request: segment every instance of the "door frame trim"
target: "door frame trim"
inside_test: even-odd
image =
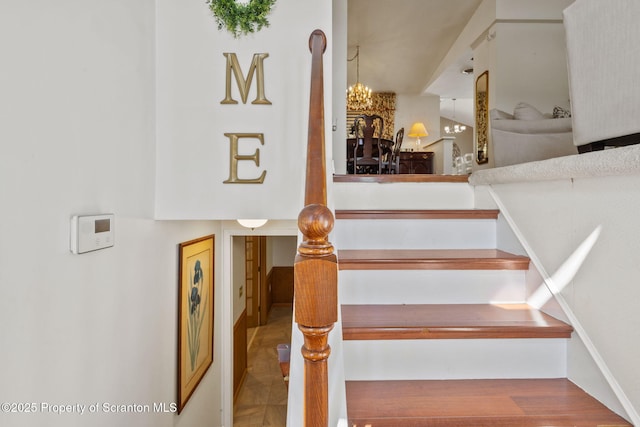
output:
[[[248,229],[241,226],[234,220],[223,220],[221,224],[222,242],[222,264],[221,268],[222,276],[221,327],[221,335],[219,343],[222,349],[221,354],[221,406],[222,410],[221,421],[223,426],[233,426],[233,323],[232,260],[233,247],[232,242],[234,236],[260,235],[269,236],[296,236],[300,239],[297,220],[284,220],[270,221],[264,226],[255,230]]]

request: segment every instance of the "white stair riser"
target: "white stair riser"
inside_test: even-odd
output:
[[[467,183],[424,183],[395,183],[391,184],[379,183],[333,183],[334,209],[472,209],[474,205],[474,189]]]
[[[567,376],[567,339],[452,339],[448,340],[401,340],[343,341],[346,380],[409,380],[432,379],[476,379],[499,378],[558,378]]]
[[[525,272],[520,270],[345,270],[339,272],[339,296],[341,304],[458,304],[512,302],[525,302]]]
[[[394,220],[390,219],[374,220],[356,219],[358,220],[337,220],[334,229],[335,238],[331,241],[340,249],[378,248],[395,249],[487,249],[496,247],[496,220],[465,219],[437,220]]]

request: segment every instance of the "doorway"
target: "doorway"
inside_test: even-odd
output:
[[[241,226],[235,221],[224,221],[221,232],[223,236],[220,240],[222,247],[222,285],[220,291],[221,295],[221,337],[219,342],[222,383],[222,425],[233,425],[234,381],[237,365],[235,358],[237,353],[235,338],[239,336],[244,336],[246,341],[246,334],[235,334],[239,330],[246,330],[246,322],[244,328],[239,327],[242,323],[242,313],[244,309],[244,294],[240,297],[239,286],[244,287],[244,273],[240,274],[238,270],[240,263],[236,260],[242,260],[242,269],[244,269],[244,239],[241,246],[237,244],[239,237],[252,236],[256,233],[252,230]],[[281,262],[278,253],[287,253],[287,259],[295,258],[297,251],[297,237],[299,232],[296,220],[282,220],[270,222],[260,228],[260,235],[267,235],[267,275],[271,265],[277,265]],[[292,249],[274,251],[270,248],[274,240],[278,243],[281,238],[291,242]],[[237,281],[238,276],[242,278],[241,284]],[[243,348],[247,349],[245,341]],[[273,256],[268,255],[273,252]]]
[[[292,310],[293,296],[293,265],[297,251],[297,236],[262,236],[244,235],[231,237],[232,249],[231,269],[232,273],[231,286],[233,298],[232,304],[233,322],[233,352],[231,356],[233,361],[233,397],[235,402],[248,376],[248,368],[251,364],[248,351],[253,334],[267,325],[271,308],[276,305],[279,310],[285,309]],[[273,346],[273,352],[262,352],[268,356],[272,353],[276,355],[276,346]],[[278,363],[276,358],[273,362]]]

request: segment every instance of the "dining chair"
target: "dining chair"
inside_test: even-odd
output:
[[[347,161],[346,170],[347,174],[355,174],[354,165],[354,159],[355,151],[357,144],[358,138],[347,138],[346,143],[347,143],[347,147],[346,151],[347,155]]]
[[[400,128],[396,134],[395,140],[392,151],[389,154],[388,158],[387,173],[399,174],[399,166],[400,152],[403,140],[404,134],[404,128]]]
[[[381,139],[384,128],[384,121],[382,117],[378,115],[367,115],[363,114],[355,117],[353,122],[356,126],[356,141],[353,156],[354,173],[378,174],[382,174],[383,146]],[[373,136],[377,131],[377,137]]]

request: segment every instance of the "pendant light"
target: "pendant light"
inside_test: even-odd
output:
[[[453,127],[447,126],[444,127],[444,129],[445,133],[450,134],[455,134],[463,132],[466,130],[466,126],[462,125],[460,125],[456,123]],[[456,99],[454,98],[452,99],[453,103],[453,120],[455,123],[455,103]]]
[[[359,46],[357,46],[357,51],[355,57],[347,60],[351,61],[356,58],[357,72],[356,84],[348,88],[347,93],[347,109],[355,111],[361,111],[369,108],[372,104],[372,99],[371,97],[372,93],[371,89],[361,83],[359,77]]]

